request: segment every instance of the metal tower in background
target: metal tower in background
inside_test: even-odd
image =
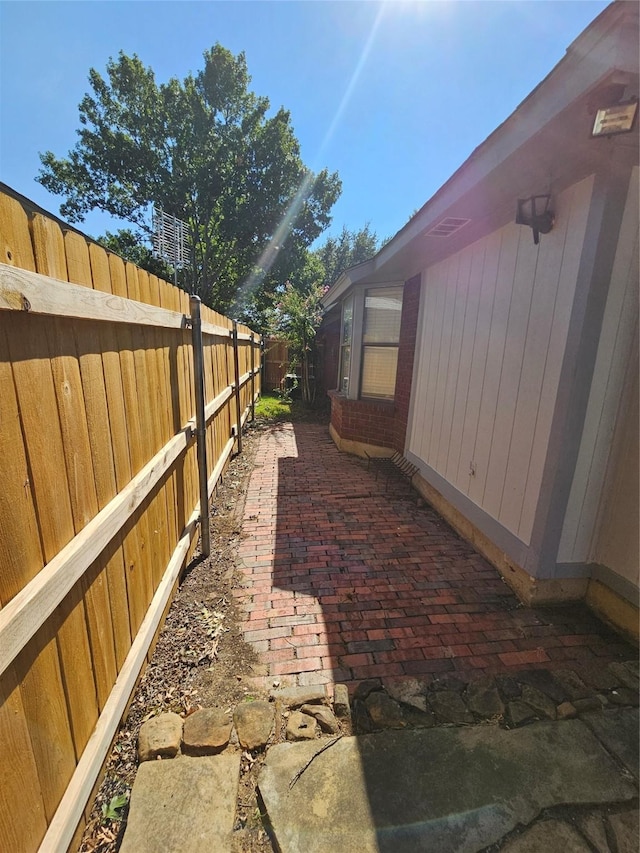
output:
[[[154,206],[152,217],[153,236],[152,241],[154,255],[170,264],[174,270],[174,284],[177,284],[177,271],[189,264],[189,258],[187,246],[187,238],[189,231],[187,223],[173,216],[166,213],[160,208]]]

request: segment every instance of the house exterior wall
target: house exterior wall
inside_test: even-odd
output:
[[[614,450],[608,464],[599,515],[600,520],[589,557],[598,567],[607,569],[631,585],[627,596],[637,603],[639,579],[639,467],[638,358],[638,342],[636,329],[634,360],[630,361],[627,373],[627,386],[624,394],[614,442]],[[596,570],[595,574],[623,593],[625,588]]]
[[[331,425],[342,440],[391,449],[394,449],[395,423],[395,408],[393,402],[365,400],[351,400],[334,391],[329,393],[331,400]]]
[[[409,413],[420,298],[420,287],[421,277],[418,275],[407,281],[404,286],[398,355],[398,364],[393,401],[377,401],[369,399],[351,399],[336,391],[329,391],[331,402],[331,425],[333,438],[344,444],[344,448],[358,453],[358,446],[371,454],[376,447],[404,453],[406,431]],[[338,367],[337,362],[335,366],[336,378]]]
[[[510,223],[423,272],[423,289],[407,446],[411,461],[419,465],[428,480],[432,471],[525,545],[529,542],[537,504],[593,186],[592,176],[572,185],[555,199],[555,228],[535,246],[530,229]]]
[[[394,436],[393,445],[399,452],[404,453],[406,440],[406,435],[410,406],[420,303],[421,285],[421,278],[419,274],[406,282],[403,293],[403,302],[394,403],[395,403]]]
[[[558,558],[559,563],[596,563],[604,565],[638,586],[638,406],[637,397],[638,271],[638,194],[639,170],[636,166],[632,172],[609,288],[583,432],[560,543]],[[613,536],[613,530],[627,531],[623,536]],[[621,444],[627,449],[619,451]]]
[[[322,395],[338,387],[338,377],[340,354],[340,336],[341,318],[339,309],[335,309],[323,321],[316,338],[317,350],[318,354],[316,368],[316,393],[318,398]]]

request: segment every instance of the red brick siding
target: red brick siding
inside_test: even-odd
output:
[[[335,392],[328,392],[331,399],[331,423],[341,438],[389,448],[394,448],[395,420],[395,405],[391,402],[378,402],[358,400],[350,400]]]
[[[345,402],[344,398],[340,397],[338,393],[334,391],[327,392],[331,400],[331,423],[340,436],[342,433],[342,414],[343,408],[342,403]]]
[[[398,450],[404,452],[405,437],[408,417],[417,328],[417,322],[420,294],[420,275],[406,282],[404,289],[397,376],[394,401],[349,400],[337,392],[328,392],[331,399],[331,424],[341,438]]]
[[[397,374],[396,378],[395,399],[396,414],[393,446],[402,453],[404,452],[411,391],[419,309],[421,276],[417,275],[406,282],[404,287]]]
[[[316,337],[316,343],[318,355],[316,369],[316,389],[318,397],[322,394],[338,387],[338,379],[340,348],[341,314],[339,308],[330,312],[324,319]]]

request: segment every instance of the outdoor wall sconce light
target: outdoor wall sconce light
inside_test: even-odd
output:
[[[542,195],[535,195],[528,198],[517,200],[517,205],[516,224],[526,225],[533,229],[534,244],[539,244],[539,235],[548,233],[552,230],[554,223],[554,213],[549,209],[551,200],[551,194],[546,194]]]

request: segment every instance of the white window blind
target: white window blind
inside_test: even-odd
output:
[[[365,346],[363,353],[361,393],[364,397],[387,398],[393,398],[395,390],[395,384],[397,365],[398,351],[397,347],[387,347]]]
[[[365,344],[376,343],[397,344],[399,340],[402,305],[402,288],[387,288],[367,292],[365,299],[365,320],[363,340]]]
[[[370,289],[365,295],[361,387],[361,396],[388,399],[394,399],[401,320],[403,287]]]

